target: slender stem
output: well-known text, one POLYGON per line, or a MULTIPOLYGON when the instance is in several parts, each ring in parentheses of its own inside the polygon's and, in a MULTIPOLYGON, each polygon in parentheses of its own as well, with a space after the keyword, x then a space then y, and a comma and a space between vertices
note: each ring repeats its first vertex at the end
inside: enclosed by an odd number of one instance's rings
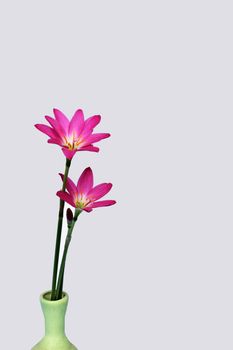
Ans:
MULTIPOLYGON (((57 274, 59 257, 62 228, 63 219, 64 207, 64 201, 60 199, 59 210, 58 218, 57 231, 56 242, 54 258, 53 273, 52 283, 52 287, 51 300, 55 300, 56 294, 56 288, 57 274)), ((66 164, 63 182, 62 191, 64 191, 66 187, 66 183, 68 175, 71 162, 71 160, 67 159, 66 160, 66 164)))
POLYGON ((74 218, 73 219, 71 225, 68 226, 68 230, 64 247, 63 255, 61 263, 60 268, 57 286, 56 291, 56 298, 57 300, 62 298, 63 283, 64 277, 65 266, 67 254, 70 242, 72 237, 72 233, 76 222, 79 215, 80 215, 81 211, 80 209, 76 209, 75 212, 74 218))

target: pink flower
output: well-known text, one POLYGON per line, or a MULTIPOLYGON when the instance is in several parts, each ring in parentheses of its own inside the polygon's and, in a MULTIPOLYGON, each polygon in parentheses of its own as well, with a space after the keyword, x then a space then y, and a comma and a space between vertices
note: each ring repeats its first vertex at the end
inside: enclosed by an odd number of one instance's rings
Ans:
POLYGON ((82 110, 78 109, 70 121, 60 110, 54 109, 53 111, 56 119, 54 119, 48 116, 44 116, 51 126, 46 125, 42 124, 36 124, 35 127, 42 132, 49 136, 48 143, 56 144, 62 147, 62 151, 66 157, 71 160, 77 151, 87 151, 98 152, 99 148, 93 146, 93 143, 100 141, 102 139, 107 138, 111 135, 108 133, 99 133, 93 134, 93 130, 95 126, 99 124, 101 117, 97 115, 90 117, 84 121, 84 115, 82 110))
MULTIPOLYGON (((93 173, 90 167, 89 167, 84 170, 79 179, 76 186, 75 184, 69 177, 67 178, 66 187, 67 192, 63 191, 58 191, 57 194, 58 197, 72 206, 88 212, 92 211, 93 208, 108 206, 115 204, 117 202, 114 200, 109 200, 97 201, 105 195, 110 191, 112 187, 112 183, 103 183, 93 187, 93 173)), ((64 176, 63 174, 59 174, 63 180, 64 176)))

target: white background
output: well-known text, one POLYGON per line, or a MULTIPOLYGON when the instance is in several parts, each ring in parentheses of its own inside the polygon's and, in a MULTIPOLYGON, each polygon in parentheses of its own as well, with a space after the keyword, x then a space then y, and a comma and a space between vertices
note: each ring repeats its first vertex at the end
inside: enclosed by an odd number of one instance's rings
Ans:
POLYGON ((70 296, 67 318, 67 335, 80 350, 208 350, 232 350, 233 342, 232 223, 233 204, 232 131, 233 54, 232 49, 232 1, 24 1, 2 1, 0 7, 0 30, 1 48, 0 63, 1 119, 1 238, 0 250, 1 301, 1 349, 29 349, 43 336, 43 321, 39 303, 39 294, 50 288, 58 204, 58 198, 54 195, 61 185, 58 173, 64 169, 64 157, 58 147, 46 143, 47 138, 36 130, 33 125, 44 122, 44 115, 52 115, 52 107, 61 108, 70 118, 77 108, 83 108, 86 117, 96 114, 102 114, 102 121, 97 132, 111 132, 112 137, 99 143, 101 150, 99 154, 79 152, 72 163, 71 175, 75 180, 86 166, 93 167, 96 183, 112 181, 114 186, 108 198, 117 199, 117 205, 110 208, 101 208, 81 216, 73 238, 67 262, 65 288, 70 296))

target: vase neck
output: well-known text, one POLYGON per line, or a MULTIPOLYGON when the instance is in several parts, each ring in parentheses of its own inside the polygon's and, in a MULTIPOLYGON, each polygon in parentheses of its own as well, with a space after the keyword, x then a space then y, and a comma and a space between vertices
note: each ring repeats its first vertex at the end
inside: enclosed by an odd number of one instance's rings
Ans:
POLYGON ((45 320, 45 334, 46 336, 53 335, 57 335, 61 336, 65 335, 65 317, 68 300, 67 296, 60 300, 54 301, 47 300, 43 298, 41 300, 41 304, 45 320))

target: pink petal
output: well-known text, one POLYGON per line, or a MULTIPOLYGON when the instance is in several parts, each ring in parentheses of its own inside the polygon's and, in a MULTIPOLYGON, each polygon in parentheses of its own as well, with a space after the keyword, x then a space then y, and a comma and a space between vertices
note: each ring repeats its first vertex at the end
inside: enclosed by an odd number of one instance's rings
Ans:
POLYGON ((92 208, 88 207, 84 207, 83 210, 85 210, 87 212, 91 212, 92 210, 92 208))
POLYGON ((101 198, 105 195, 111 190, 112 186, 112 184, 110 183, 103 183, 101 184, 100 184, 91 189, 87 194, 87 197, 91 199, 91 201, 93 201, 97 200, 101 198))
POLYGON ((98 115, 88 118, 85 122, 85 124, 82 132, 80 136, 83 140, 84 140, 89 137, 92 133, 95 126, 100 122, 101 118, 99 115, 98 115))
POLYGON ((91 144, 99 141, 103 139, 107 138, 111 136, 109 133, 96 133, 98 134, 93 134, 88 137, 87 138, 84 142, 84 147, 87 144, 91 144))
POLYGON ((77 185, 77 192, 80 193, 86 194, 93 186, 93 173, 90 167, 89 167, 84 170, 79 179, 77 185))
POLYGON ((60 146, 62 146, 62 145, 61 141, 57 138, 56 139, 52 138, 50 140, 49 138, 47 142, 51 144, 56 144, 60 146))
POLYGON ((110 206, 115 204, 117 202, 114 200, 103 200, 105 201, 100 201, 89 204, 91 205, 87 208, 94 208, 106 206, 110 206))
POLYGON ((69 122, 68 118, 59 110, 57 109, 53 109, 54 114, 57 121, 61 126, 64 130, 66 134, 68 132, 69 122))
POLYGON ((82 131, 84 127, 84 115, 82 110, 80 109, 78 109, 75 113, 70 122, 69 127, 69 134, 70 134, 74 133, 76 137, 78 137, 82 131))
POLYGON ((90 116, 87 120, 86 118, 85 125, 85 129, 92 129, 93 131, 94 127, 95 127, 100 123, 101 117, 100 115, 96 115, 91 117, 90 116))
POLYGON ((66 202, 71 205, 71 206, 76 207, 76 206, 70 194, 67 193, 63 191, 58 191, 56 194, 60 199, 66 202))
MULTIPOLYGON (((75 198, 77 191, 77 190, 76 186, 72 180, 68 177, 66 183, 66 188, 67 190, 73 198, 75 198)), ((64 179, 64 175, 60 173, 59 174, 61 178, 63 182, 64 179)))
POLYGON ((70 150, 67 148, 63 147, 62 150, 66 158, 70 159, 71 160, 77 151, 77 149, 75 150, 70 150))
POLYGON ((45 118, 50 124, 53 128, 57 128, 58 124, 57 120, 56 120, 49 116, 45 116, 45 118))
POLYGON ((99 152, 99 148, 97 147, 95 147, 91 145, 87 146, 84 146, 78 149, 78 151, 88 151, 95 152, 99 152))
POLYGON ((50 124, 61 138, 64 138, 62 137, 66 136, 66 134, 64 129, 58 121, 48 116, 45 116, 45 118, 50 124))
POLYGON ((57 138, 58 135, 57 134, 52 128, 46 125, 42 124, 35 124, 35 127, 39 130, 47 135, 52 138, 57 138))
POLYGON ((85 139, 90 138, 88 137, 92 134, 93 130, 91 129, 85 129, 85 126, 81 134, 80 135, 80 139, 84 140, 85 142, 85 139))

